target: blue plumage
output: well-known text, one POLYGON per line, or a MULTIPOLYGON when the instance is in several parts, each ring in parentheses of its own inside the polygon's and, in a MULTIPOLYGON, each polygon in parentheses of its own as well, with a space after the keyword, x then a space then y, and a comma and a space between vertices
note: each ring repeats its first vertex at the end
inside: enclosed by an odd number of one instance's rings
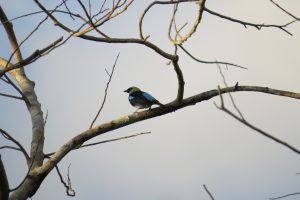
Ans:
POLYGON ((151 109, 151 106, 155 104, 162 106, 165 106, 162 104, 151 95, 149 93, 141 91, 139 88, 135 87, 131 87, 124 91, 125 92, 129 93, 128 99, 131 105, 137 108, 137 110, 142 109, 148 108, 151 109))

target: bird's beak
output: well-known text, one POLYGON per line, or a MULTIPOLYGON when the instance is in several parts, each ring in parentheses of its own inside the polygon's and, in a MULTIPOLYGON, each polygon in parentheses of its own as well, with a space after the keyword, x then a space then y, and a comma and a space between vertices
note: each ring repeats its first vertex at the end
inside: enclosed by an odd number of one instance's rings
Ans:
POLYGON ((128 89, 126 90, 123 91, 127 93, 128 93, 128 89))

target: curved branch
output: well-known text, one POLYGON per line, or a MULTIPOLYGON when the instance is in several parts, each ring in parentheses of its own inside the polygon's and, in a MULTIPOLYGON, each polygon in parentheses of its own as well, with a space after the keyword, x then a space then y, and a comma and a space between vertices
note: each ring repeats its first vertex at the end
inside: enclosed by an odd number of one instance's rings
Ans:
POLYGON ((198 13, 193 25, 189 32, 184 36, 181 36, 179 40, 176 39, 176 35, 174 39, 171 36, 171 31, 173 23, 174 21, 175 23, 175 17, 177 10, 177 6, 174 10, 173 14, 169 27, 168 36, 169 34, 169 39, 173 44, 178 45, 183 43, 193 35, 196 31, 198 26, 201 21, 203 10, 204 10, 205 0, 198 0, 197 5, 198 3, 198 13))
POLYGON ((33 62, 46 53, 57 46, 63 39, 63 37, 61 37, 59 38, 47 46, 42 49, 38 49, 34 51, 31 55, 21 61, 16 63, 17 64, 12 64, 8 63, 8 61, 2 58, 0 58, 0 67, 3 67, 4 69, 0 71, 0 77, 1 77, 6 73, 13 70, 21 68, 33 62), (6 63, 6 65, 3 64, 6 63))
POLYGON ((246 22, 236 19, 220 14, 210 10, 206 7, 205 6, 204 10, 211 14, 227 20, 241 24, 246 28, 248 27, 246 26, 251 26, 257 28, 259 30, 264 27, 270 27, 277 28, 283 31, 292 36, 294 34, 290 33, 288 30, 284 29, 289 25, 293 23, 298 20, 296 20, 292 21, 283 25, 267 24, 258 24, 247 22, 246 22))
MULTIPOLYGON (((19 68, 14 70, 14 77, 18 83, 23 93, 27 98, 29 102, 26 105, 31 117, 32 127, 32 133, 31 148, 30 152, 31 160, 30 168, 28 174, 30 174, 32 169, 43 164, 44 157, 43 153, 44 141, 44 125, 43 114, 41 109, 41 105, 38 100, 34 88, 34 84, 26 75, 23 68, 19 68)), ((15 63, 20 63, 23 61, 21 53, 17 39, 12 25, 8 20, 4 11, 0 5, 0 21, 2 21, 7 36, 11 46, 15 63)), ((19 199, 19 197, 23 197, 24 199, 34 194, 39 186, 40 183, 37 183, 35 179, 27 178, 22 181, 22 186, 18 187, 11 195, 11 199, 19 199)))
POLYGON ((19 147, 18 150, 20 150, 23 154, 24 155, 28 165, 30 161, 30 158, 25 149, 20 143, 7 132, 4 130, 0 128, 0 131, 1 133, 6 139, 11 141, 19 147))
POLYGON ((171 0, 169 1, 155 1, 150 4, 144 11, 141 16, 139 20, 139 31, 140 37, 142 40, 146 40, 145 39, 142 32, 142 28, 143 20, 146 14, 154 5, 158 4, 165 5, 176 4, 186 2, 195 2, 200 0, 172 0, 171 0))
POLYGON ((179 103, 182 101, 184 94, 184 87, 185 83, 182 71, 181 70, 178 63, 178 60, 174 60, 176 61, 172 61, 172 63, 174 67, 174 69, 177 75, 178 85, 178 89, 176 101, 179 103))
POLYGON ((108 38, 106 37, 104 38, 92 36, 90 35, 82 34, 82 32, 74 31, 58 21, 41 3, 37 0, 34 0, 36 3, 40 8, 40 9, 44 11, 54 23, 54 24, 58 26, 64 30, 72 34, 72 36, 92 41, 108 43, 128 43, 141 44, 146 46, 150 48, 162 56, 170 60, 176 60, 178 56, 175 56, 164 51, 157 46, 150 42, 141 39, 129 38, 108 38))
POLYGON ((203 101, 208 100, 219 95, 219 94, 231 92, 248 91, 258 92, 275 95, 288 97, 298 99, 300 99, 300 94, 281 90, 272 89, 267 87, 251 86, 235 86, 231 87, 225 88, 218 90, 216 89, 208 91, 186 98, 182 100, 180 104, 177 102, 172 102, 168 104, 163 108, 160 107, 145 111, 139 112, 124 116, 114 120, 108 122, 87 130, 79 134, 70 140, 66 143, 51 156, 51 158, 40 167, 36 169, 35 174, 43 174, 45 177, 65 155, 69 152, 81 145, 85 142, 95 137, 128 125, 141 121, 163 115, 170 113, 182 108, 196 104, 203 101))
POLYGON ((222 64, 231 66, 240 68, 244 69, 248 69, 248 68, 235 64, 226 62, 210 61, 206 61, 198 59, 195 57, 189 52, 181 45, 178 45, 184 52, 194 60, 201 63, 208 64, 222 64))

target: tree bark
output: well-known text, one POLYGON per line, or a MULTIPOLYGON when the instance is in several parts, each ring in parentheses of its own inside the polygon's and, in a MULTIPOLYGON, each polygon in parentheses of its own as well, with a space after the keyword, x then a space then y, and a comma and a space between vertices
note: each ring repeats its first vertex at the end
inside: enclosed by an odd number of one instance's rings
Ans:
POLYGON ((4 166, 2 162, 1 155, 0 156, 0 200, 8 200, 9 192, 9 186, 7 178, 6 173, 4 166))

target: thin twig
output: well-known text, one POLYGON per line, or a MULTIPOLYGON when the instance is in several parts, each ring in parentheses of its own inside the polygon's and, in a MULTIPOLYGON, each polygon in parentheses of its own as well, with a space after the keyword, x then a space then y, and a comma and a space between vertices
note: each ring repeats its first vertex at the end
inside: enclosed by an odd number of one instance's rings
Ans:
MULTIPOLYGON (((236 104, 231 93, 228 93, 229 96, 231 100, 231 102, 235 109, 239 114, 242 120, 245 120, 245 118, 244 118, 242 113, 236 104)), ((220 74, 223 80, 223 82, 225 86, 225 87, 229 87, 226 81, 225 75, 223 73, 220 65, 218 64, 217 64, 219 71, 220 74)), ((237 83, 236 86, 238 86, 237 83)))
POLYGON ((22 152, 22 150, 21 149, 16 147, 10 146, 4 145, 6 146, 1 146, 0 149, 12 149, 13 150, 22 152))
MULTIPOLYGON (((47 53, 48 52, 57 47, 57 46, 63 39, 63 37, 61 37, 59 38, 47 46, 42 49, 38 49, 36 50, 29 56, 25 59, 24 58, 21 62, 14 64, 10 64, 8 59, 8 61, 7 62, 7 67, 0 71, 0 77, 1 77, 6 73, 15 69, 21 68, 35 61, 40 57, 41 57, 47 53)), ((3 58, 2 60, 4 60, 3 58)))
POLYGON ((249 123, 249 122, 244 119, 241 118, 233 113, 225 107, 222 95, 219 87, 219 94, 221 101, 221 106, 218 106, 214 101, 215 106, 219 109, 223 111, 231 116, 240 122, 252 129, 266 137, 286 147, 296 153, 300 155, 300 150, 299 150, 296 148, 287 143, 262 130, 249 123))
POLYGON ((24 99, 21 97, 16 96, 8 94, 2 93, 0 93, 0 96, 8 97, 11 98, 21 100, 23 101, 24 99))
POLYGON ((192 27, 191 28, 188 33, 183 36, 178 40, 176 38, 172 39, 171 35, 171 31, 173 23, 174 22, 175 24, 175 16, 177 12, 178 7, 178 3, 176 4, 175 5, 173 14, 172 18, 170 22, 168 34, 169 35, 169 39, 173 44, 177 45, 182 44, 186 41, 196 32, 197 28, 201 21, 203 11, 205 3, 205 0, 202 0, 197 2, 198 6, 198 9, 197 16, 192 27))
POLYGON ((276 200, 281 199, 287 197, 298 195, 300 195, 300 192, 295 192, 297 193, 293 193, 281 196, 272 198, 269 199, 271 200, 276 200))
POLYGON ((68 12, 71 19, 75 20, 75 18, 73 17, 71 12, 67 5, 67 0, 63 0, 63 3, 67 11, 68 12))
POLYGON ((208 195, 210 196, 211 200, 214 200, 214 198, 211 193, 208 189, 204 183, 203 186, 208 195))
MULTIPOLYGON (((112 139, 106 140, 101 141, 93 143, 82 145, 75 148, 72 150, 75 150, 91 146, 95 146, 95 145, 107 143, 112 142, 118 141, 130 138, 136 137, 142 135, 149 134, 151 133, 149 130, 148 132, 144 132, 136 134, 126 136, 112 139)), ((45 158, 48 158, 54 154, 54 152, 46 154, 45 153, 45 158)))
POLYGON ((196 2, 200 0, 172 0, 171 0, 169 1, 155 1, 150 4, 143 12, 139 20, 139 30, 140 38, 143 40, 145 40, 145 36, 144 38, 142 28, 143 20, 146 14, 154 5, 158 4, 165 5, 176 4, 186 2, 196 2))
POLYGON ((238 65, 232 63, 224 62, 210 61, 206 61, 198 59, 195 57, 181 45, 178 45, 186 54, 196 61, 201 63, 208 64, 222 64, 231 66, 240 68, 244 69, 248 69, 248 68, 238 65))
MULTIPOLYGON (((17 85, 5 74, 3 75, 12 87, 21 95, 23 100, 28 104, 30 103, 28 99, 21 90, 21 88, 20 90, 18 86, 17 88, 17 85)), ((3 71, 0 71, 0 75, 1 73, 3 71)))
POLYGON ((226 16, 215 12, 210 10, 206 7, 205 6, 204 10, 211 14, 227 20, 241 24, 246 28, 248 27, 246 26, 251 26, 257 28, 259 30, 261 30, 261 28, 271 27, 280 29, 285 32, 291 36, 294 35, 287 30, 285 28, 289 25, 298 20, 296 20, 289 22, 283 25, 267 24, 257 24, 243 21, 226 16))
POLYGON ((112 69, 111 73, 108 73, 109 77, 108 81, 106 85, 105 92, 100 108, 92 122, 90 126, 90 130, 93 126, 93 125, 97 119, 103 108, 106 101, 107 96, 108 92, 108 89, 113 76, 114 71, 116 66, 117 61, 119 57, 120 53, 118 53, 117 58, 116 56, 115 62, 112 69))
POLYGON ((300 18, 298 17, 297 17, 289 12, 283 8, 277 3, 276 3, 272 0, 270 0, 271 2, 281 10, 293 18, 298 21, 300 21, 300 18))
POLYGON ((65 182, 63 178, 57 165, 55 165, 55 168, 59 176, 61 182, 64 186, 66 190, 66 194, 69 196, 70 196, 74 197, 76 194, 75 190, 71 187, 71 183, 69 175, 69 171, 70 165, 68 167, 68 172, 67 177, 68 181, 67 181, 68 183, 65 182))
POLYGON ((78 149, 82 148, 96 145, 100 144, 104 144, 105 143, 117 141, 126 139, 142 135, 149 134, 152 132, 143 132, 141 133, 135 134, 127 136, 116 138, 102 141, 88 144, 82 145, 77 148, 78 149))
POLYGON ((19 148, 20 150, 23 154, 24 155, 27 162, 28 164, 30 160, 30 158, 25 149, 21 144, 19 141, 18 141, 13 137, 6 131, 0 128, 0 132, 6 139, 11 141, 16 144, 19 148))

